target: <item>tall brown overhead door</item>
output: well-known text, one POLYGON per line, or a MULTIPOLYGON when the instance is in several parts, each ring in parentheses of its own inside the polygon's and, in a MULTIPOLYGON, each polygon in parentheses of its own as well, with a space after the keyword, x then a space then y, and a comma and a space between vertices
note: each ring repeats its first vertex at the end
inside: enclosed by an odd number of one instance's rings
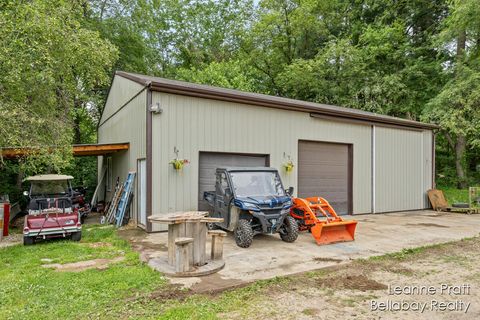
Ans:
POLYGON ((351 162, 351 145, 306 141, 299 141, 298 180, 298 196, 303 197, 320 196, 326 199, 339 214, 346 214, 351 213, 351 173, 352 169, 351 162))
POLYGON ((268 155, 258 155, 242 154, 222 153, 200 152, 199 167, 199 184, 198 207, 199 210, 209 210, 209 205, 203 199, 203 193, 206 191, 210 191, 215 190, 215 172, 217 167, 261 167, 269 165, 268 155))

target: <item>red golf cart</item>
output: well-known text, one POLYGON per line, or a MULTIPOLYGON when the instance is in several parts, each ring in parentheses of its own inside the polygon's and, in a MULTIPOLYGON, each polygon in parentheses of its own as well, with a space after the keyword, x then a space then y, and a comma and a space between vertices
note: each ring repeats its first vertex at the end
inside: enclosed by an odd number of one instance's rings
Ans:
POLYGON ((74 206, 72 199, 76 196, 71 184, 72 176, 52 174, 30 176, 25 180, 30 182, 31 186, 29 192, 25 192, 29 199, 28 215, 25 216, 24 228, 23 232, 24 236, 24 245, 31 245, 35 243, 37 239, 42 239, 58 237, 69 238, 75 241, 80 241, 82 228, 81 219, 81 214, 78 206, 74 206))

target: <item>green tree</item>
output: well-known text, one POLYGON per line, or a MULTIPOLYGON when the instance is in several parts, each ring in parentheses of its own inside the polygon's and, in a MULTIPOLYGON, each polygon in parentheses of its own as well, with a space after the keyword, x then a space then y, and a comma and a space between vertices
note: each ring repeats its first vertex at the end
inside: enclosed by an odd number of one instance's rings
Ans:
POLYGON ((149 47, 153 51, 156 71, 154 73, 166 76, 175 77, 177 68, 197 68, 214 61, 218 62, 230 59, 239 48, 239 40, 243 35, 251 20, 250 16, 252 9, 252 0, 169 0, 163 1, 155 0, 151 1, 139 0, 137 8, 133 15, 139 21, 149 47))
POLYGON ((229 88, 252 92, 256 91, 255 75, 255 70, 250 66, 238 60, 229 60, 231 61, 217 62, 212 62, 209 64, 199 68, 181 68, 177 70, 176 78, 182 80, 221 87, 225 88, 229 88))
POLYGON ((120 1, 102 0, 90 0, 86 12, 87 24, 89 28, 99 31, 101 37, 111 42, 118 50, 118 58, 112 69, 149 74, 154 72, 156 69, 151 67, 155 65, 154 56, 154 50, 148 45, 147 40, 144 34, 146 24, 142 21, 150 15, 144 0, 124 0, 120 1))
POLYGON ((85 1, 50 0, 18 1, 11 0, 0 3, 0 146, 28 147, 38 151, 21 160, 22 165, 27 171, 36 172, 47 170, 60 171, 71 163, 71 151, 70 146, 74 137, 81 132, 79 117, 86 110, 94 108, 102 92, 98 90, 106 85, 110 79, 110 71, 118 53, 110 42, 103 40, 97 32, 84 27, 85 12, 89 4, 85 1))
POLYGON ((438 122, 441 126, 448 142, 455 154, 455 167, 458 179, 458 188, 464 188, 468 185, 466 152, 467 148, 479 148, 480 100, 480 25, 478 19, 480 8, 477 1, 465 0, 459 1, 455 0, 450 2, 450 14, 445 23, 445 27, 439 38, 438 45, 444 50, 446 58, 443 62, 444 72, 449 80, 434 99, 430 101, 425 112, 425 118, 438 122))

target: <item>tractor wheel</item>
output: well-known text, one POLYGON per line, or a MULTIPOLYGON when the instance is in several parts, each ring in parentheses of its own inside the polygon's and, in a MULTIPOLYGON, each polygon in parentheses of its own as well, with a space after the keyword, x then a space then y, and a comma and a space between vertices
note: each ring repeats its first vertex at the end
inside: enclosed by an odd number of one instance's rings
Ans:
POLYGON ((295 219, 291 216, 286 216, 283 222, 283 225, 281 229, 280 236, 282 240, 289 243, 293 242, 297 239, 298 235, 298 225, 295 219))
POLYGON ((82 236, 82 232, 80 231, 76 232, 75 232, 71 234, 71 240, 74 241, 80 241, 82 236))
POLYGON ((36 244, 35 243, 35 237, 25 236, 23 238, 23 242, 25 246, 30 245, 36 244))
POLYGON ((253 230, 251 226, 250 221, 245 219, 240 219, 236 228, 234 232, 235 241, 238 246, 243 248, 247 248, 252 244, 253 238, 253 230))

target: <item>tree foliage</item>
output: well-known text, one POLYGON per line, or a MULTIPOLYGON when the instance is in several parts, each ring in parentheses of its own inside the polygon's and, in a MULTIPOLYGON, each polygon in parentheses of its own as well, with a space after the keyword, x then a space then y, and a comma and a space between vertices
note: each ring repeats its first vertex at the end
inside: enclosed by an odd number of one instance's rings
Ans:
POLYGON ((25 168, 33 172, 47 170, 57 171, 69 165, 71 160, 71 145, 75 129, 75 123, 81 108, 86 109, 95 104, 97 97, 97 89, 108 83, 111 65, 116 59, 117 51, 109 42, 101 38, 98 32, 83 27, 82 22, 84 18, 85 1, 50 0, 46 1, 5 1, 0 6, 0 146, 29 147, 36 151, 24 159, 25 168))

